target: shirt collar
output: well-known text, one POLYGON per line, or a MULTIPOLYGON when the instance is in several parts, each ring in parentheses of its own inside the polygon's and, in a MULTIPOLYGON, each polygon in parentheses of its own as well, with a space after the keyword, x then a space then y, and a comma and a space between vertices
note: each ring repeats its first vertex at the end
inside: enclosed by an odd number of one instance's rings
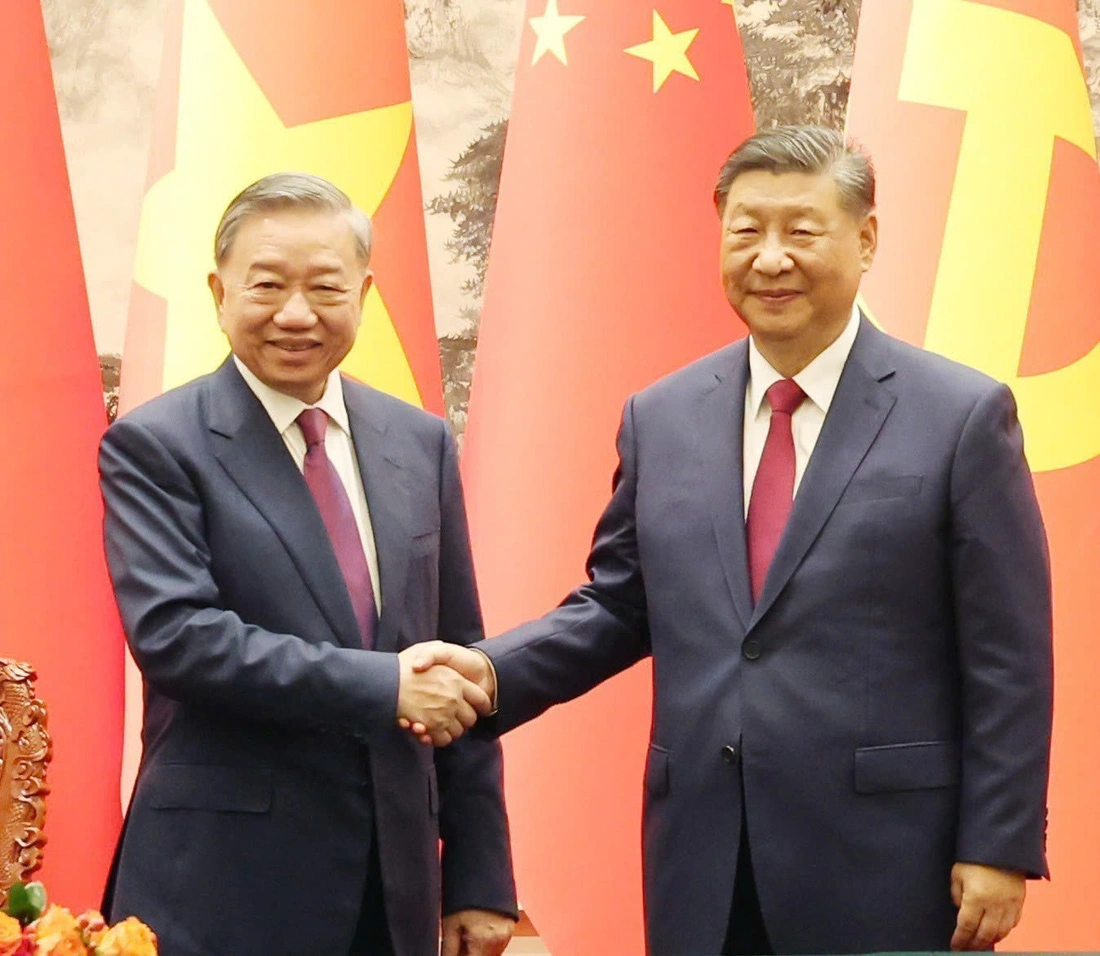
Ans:
MULTIPOLYGON (((799 373, 794 376, 794 380, 803 390, 809 399, 823 411, 827 412, 859 329, 860 313, 857 305, 853 305, 851 316, 848 323, 838 337, 799 373)), ((758 414, 768 388, 785 377, 774 369, 758 349, 751 335, 749 341, 749 380, 747 391, 749 417, 755 418, 758 414)))
POLYGON ((322 409, 346 434, 350 435, 350 426, 342 389, 342 381, 339 371, 335 369, 329 374, 324 392, 320 400, 311 406, 298 399, 281 392, 261 381, 237 356, 233 354, 233 361, 246 383, 265 409, 280 435, 284 434, 303 410, 313 407, 322 409))

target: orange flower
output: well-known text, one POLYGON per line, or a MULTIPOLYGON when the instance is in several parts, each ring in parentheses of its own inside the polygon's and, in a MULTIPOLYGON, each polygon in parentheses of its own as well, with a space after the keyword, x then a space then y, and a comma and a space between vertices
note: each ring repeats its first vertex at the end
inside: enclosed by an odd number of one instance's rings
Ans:
POLYGON ((51 903, 46 911, 33 925, 33 932, 36 945, 35 956, 87 956, 87 950, 82 940, 80 928, 76 920, 68 909, 51 903))
POLYGON ((79 916, 77 920, 82 936, 83 941, 88 948, 94 949, 107 930, 107 925, 101 914, 94 910, 89 910, 79 916))
POLYGON ((0 911, 0 956, 33 956, 33 944, 25 937, 23 929, 19 921, 0 911))
POLYGON ((94 950, 95 956, 158 956, 156 935, 151 929, 135 917, 129 917, 107 930, 94 950))

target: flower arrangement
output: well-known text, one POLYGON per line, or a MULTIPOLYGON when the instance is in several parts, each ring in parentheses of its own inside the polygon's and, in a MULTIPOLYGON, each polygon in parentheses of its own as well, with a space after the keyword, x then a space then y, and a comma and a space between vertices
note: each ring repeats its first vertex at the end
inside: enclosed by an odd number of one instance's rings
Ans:
POLYGON ((0 913, 0 956, 158 956, 156 937, 151 929, 134 916, 109 927, 99 912, 89 911, 75 918, 67 908, 48 903, 44 887, 40 883, 18 884, 10 890, 7 906, 0 913))

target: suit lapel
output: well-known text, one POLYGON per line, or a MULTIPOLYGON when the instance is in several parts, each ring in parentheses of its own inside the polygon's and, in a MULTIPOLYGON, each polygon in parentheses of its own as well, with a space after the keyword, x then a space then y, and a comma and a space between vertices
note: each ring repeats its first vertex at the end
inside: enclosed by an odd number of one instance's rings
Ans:
POLYGON ((375 645, 377 650, 396 650, 399 642, 399 627, 404 605, 410 549, 411 506, 400 440, 389 427, 376 399, 368 389, 344 377, 344 391, 354 445, 366 495, 378 559, 382 609, 375 645))
POLYGON ((309 489, 265 409, 248 387, 229 358, 210 378, 208 420, 214 439, 214 454, 241 491, 267 520, 288 551, 303 580, 341 644, 351 647, 362 646, 357 621, 328 535, 309 489))
POLYGON ((743 626, 747 627, 752 616, 752 602, 747 567, 742 469, 745 390, 748 372, 747 341, 743 340, 730 347, 729 362, 725 371, 715 375, 712 386, 699 398, 699 426, 696 432, 699 463, 704 476, 705 492, 712 518, 717 545, 732 601, 743 626))
POLYGON ((896 395, 884 382, 894 374, 894 366, 885 353, 886 337, 862 318, 860 329, 824 422, 822 430, 800 484, 789 520, 768 572, 760 599, 752 615, 753 625, 767 612, 803 560, 880 431, 896 400, 896 395))

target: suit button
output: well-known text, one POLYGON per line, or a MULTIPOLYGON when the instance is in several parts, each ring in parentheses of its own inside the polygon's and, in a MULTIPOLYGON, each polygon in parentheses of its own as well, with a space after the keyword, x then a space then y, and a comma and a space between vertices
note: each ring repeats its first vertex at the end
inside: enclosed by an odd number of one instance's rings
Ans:
POLYGON ((739 749, 734 745, 728 744, 723 746, 721 751, 723 760, 729 764, 736 764, 739 759, 739 749))
POLYGON ((761 654, 761 648, 759 642, 752 640, 747 640, 742 646, 742 656, 746 659, 752 661, 757 660, 761 654))

